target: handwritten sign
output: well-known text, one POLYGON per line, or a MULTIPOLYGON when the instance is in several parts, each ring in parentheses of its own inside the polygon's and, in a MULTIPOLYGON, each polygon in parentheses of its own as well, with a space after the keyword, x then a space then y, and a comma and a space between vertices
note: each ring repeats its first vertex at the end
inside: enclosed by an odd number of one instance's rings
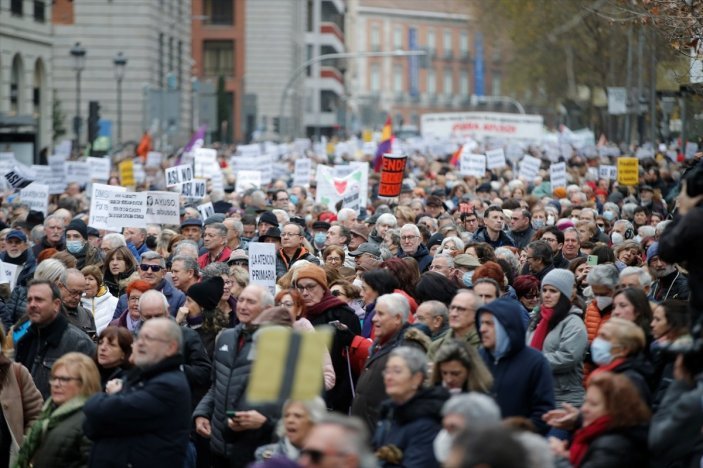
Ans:
POLYGON ((97 229, 113 231, 120 231, 119 227, 110 224, 109 215, 109 201, 118 193, 125 192, 127 188, 120 186, 113 186, 94 183, 92 187, 90 208, 89 225, 97 229))
POLYGON ((482 154, 474 154, 462 152, 460 156, 460 173, 465 176, 473 176, 481 179, 485 174, 486 170, 486 157, 482 154))
POLYGON ((552 191, 553 190, 558 187, 567 187, 566 172, 566 164, 563 162, 559 163, 553 164, 550 167, 550 179, 552 191))
POLYGON ((134 164, 133 160, 129 159, 121 162, 118 167, 120 175, 120 179, 122 186, 132 186, 136 185, 134 174, 134 164))
POLYGON ((197 200, 201 199, 205 196, 206 192, 206 181, 201 179, 195 179, 181 184, 181 194, 188 199, 193 200, 197 200))
POLYGON ((617 180, 620 185, 637 185, 639 182, 639 162, 637 158, 627 157, 622 157, 617 160, 617 180))
POLYGON ((49 186, 47 185, 34 182, 21 190, 20 193, 20 198, 23 203, 29 205, 30 209, 42 212, 46 217, 48 209, 49 186))
POLYGON ((235 189, 237 193, 241 193, 251 188, 259 188, 262 183, 262 175, 261 171, 242 170, 237 172, 236 187, 235 189))
POLYGON ((519 177, 524 179, 528 181, 531 181, 538 177, 541 161, 537 158, 527 155, 525 155, 520 163, 519 177))
POLYGON ((505 154, 503 148, 500 148, 492 150, 486 151, 486 157, 487 165, 486 163, 488 169, 499 169, 507 166, 505 154))
POLYGON ((148 224, 180 225, 180 205, 179 194, 175 192, 157 191, 148 191, 146 201, 146 215, 145 222, 148 224))
POLYGON ((212 203, 208 201, 208 203, 198 205, 197 209, 200 213, 202 219, 204 220, 214 215, 215 211, 212 203))
POLYGON ((276 258, 275 245, 271 243, 265 243, 253 242, 249 244, 249 276, 250 284, 257 284, 267 288, 273 294, 275 294, 276 280, 276 258))
POLYGON ((177 186, 183 183, 192 181, 194 179, 194 175, 193 168, 189 165, 178 165, 180 166, 170 167, 165 170, 166 183, 167 187, 177 186))
POLYGON ((108 181, 110 177, 111 167, 111 161, 109 157, 88 157, 87 160, 90 170, 90 179, 98 181, 108 181))

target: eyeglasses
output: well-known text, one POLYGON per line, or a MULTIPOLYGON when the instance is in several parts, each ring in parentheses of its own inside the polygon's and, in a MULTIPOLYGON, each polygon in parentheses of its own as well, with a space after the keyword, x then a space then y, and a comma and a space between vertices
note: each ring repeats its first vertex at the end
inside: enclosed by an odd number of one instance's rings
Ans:
POLYGON ((80 378, 75 377, 57 376, 52 376, 48 381, 50 385, 53 385, 62 386, 72 381, 82 381, 82 379, 80 378))
POLYGON ((300 234, 296 233, 292 233, 284 232, 280 234, 282 238, 297 236, 300 236, 300 234))
POLYGON ((159 265, 144 264, 140 264, 139 266, 141 271, 147 272, 146 271, 150 270, 153 272, 158 272, 162 270, 163 268, 159 265))
POLYGON ((529 293, 524 296, 525 298, 530 300, 538 298, 540 295, 540 293, 538 292, 532 292, 530 293, 529 293))
POLYGON ((171 340, 164 339, 151 336, 144 333, 139 333, 135 340, 138 341, 156 342, 167 343, 171 342, 171 340))
POLYGON ((330 256, 325 260, 328 262, 339 262, 341 261, 341 257, 334 257, 330 256))
POLYGON ((296 285, 296 289, 302 294, 307 293, 305 292, 310 293, 318 286, 316 282, 312 284, 306 285, 296 285))
POLYGON ((293 307, 295 305, 294 302, 288 301, 284 301, 286 302, 280 302, 279 305, 284 307, 289 308, 293 307))
POLYGON ((336 297, 342 296, 346 297, 346 294, 341 291, 337 290, 333 290, 332 292, 331 290, 331 294, 336 297))
POLYGON ((420 236, 414 235, 410 236, 402 236, 400 237, 401 241, 411 241, 419 237, 420 236))
POLYGON ((79 296, 83 294, 84 290, 72 290, 67 287, 64 283, 60 283, 61 287, 63 287, 69 294, 70 295, 75 296, 79 296))
POLYGON ((128 302, 138 302, 141 296, 142 295, 136 296, 133 295, 128 297, 128 302))
POLYGON ((307 448, 305 448, 300 451, 300 457, 306 456, 309 457, 311 462, 316 465, 321 463, 324 458, 328 456, 336 456, 345 455, 344 453, 338 452, 334 452, 326 453, 320 450, 307 448))

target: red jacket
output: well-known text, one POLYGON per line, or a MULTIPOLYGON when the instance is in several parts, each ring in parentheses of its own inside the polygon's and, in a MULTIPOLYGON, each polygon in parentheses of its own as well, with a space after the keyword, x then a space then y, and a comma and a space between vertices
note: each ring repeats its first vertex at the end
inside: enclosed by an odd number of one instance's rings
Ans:
MULTIPOLYGON (((224 249, 215 261, 216 262, 228 262, 229 259, 232 252, 230 248, 226 246, 224 249)), ((215 263, 210 261, 210 256, 209 252, 207 252, 199 257, 198 258, 198 264, 201 269, 205 267, 211 263, 215 263)))

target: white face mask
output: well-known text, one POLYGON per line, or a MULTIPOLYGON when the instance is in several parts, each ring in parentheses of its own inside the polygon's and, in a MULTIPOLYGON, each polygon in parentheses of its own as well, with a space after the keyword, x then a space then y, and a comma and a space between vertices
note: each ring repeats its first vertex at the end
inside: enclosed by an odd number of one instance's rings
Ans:
POLYGON ((546 224, 549 226, 553 226, 555 222, 555 220, 554 216, 550 215, 547 218, 546 224))
POLYGON ((436 460, 440 462, 440 464, 444 464, 448 458, 451 448, 453 442, 453 438, 446 429, 442 429, 435 438, 433 442, 433 449, 436 460))
POLYGON ((606 308, 612 304, 613 300, 613 298, 609 296, 595 296, 596 303, 599 310, 602 310, 606 308))

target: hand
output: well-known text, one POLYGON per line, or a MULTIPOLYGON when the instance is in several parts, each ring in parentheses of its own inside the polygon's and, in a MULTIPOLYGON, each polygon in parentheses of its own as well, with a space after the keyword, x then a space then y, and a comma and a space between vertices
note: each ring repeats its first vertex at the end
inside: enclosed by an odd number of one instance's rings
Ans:
POLYGON ((180 307, 177 312, 176 321, 179 325, 185 322, 187 315, 188 317, 189 309, 186 307, 180 307))
POLYGON ((542 418, 548 425, 558 429, 570 430, 574 428, 578 419, 579 414, 579 410, 573 406, 567 403, 563 403, 562 408, 552 410, 544 414, 542 418))
POLYGON ((228 426, 231 430, 236 432, 259 429, 266 422, 267 418, 257 411, 251 410, 247 411, 236 412, 235 416, 227 419, 228 426))
POLYGON ((558 456, 563 457, 569 459, 569 451, 567 448, 567 442, 559 439, 555 437, 549 437, 548 441, 553 453, 558 456))
POLYGON ((200 416, 201 417, 196 417, 195 422, 196 432, 201 436, 205 438, 211 438, 211 427, 210 422, 207 418, 200 416))
POLYGON ((108 381, 106 385, 106 392, 109 396, 110 395, 120 392, 122 389, 123 383, 121 379, 113 379, 109 381, 108 381))

